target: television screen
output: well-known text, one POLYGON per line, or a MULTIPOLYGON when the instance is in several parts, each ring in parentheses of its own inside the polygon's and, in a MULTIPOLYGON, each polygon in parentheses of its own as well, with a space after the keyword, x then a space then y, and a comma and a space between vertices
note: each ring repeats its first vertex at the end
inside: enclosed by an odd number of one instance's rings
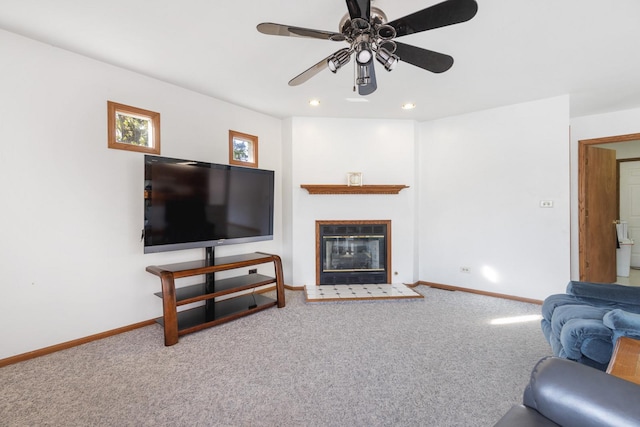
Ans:
POLYGON ((274 171, 145 155, 144 228, 144 253, 149 253, 215 246, 273 239, 274 185, 274 171))

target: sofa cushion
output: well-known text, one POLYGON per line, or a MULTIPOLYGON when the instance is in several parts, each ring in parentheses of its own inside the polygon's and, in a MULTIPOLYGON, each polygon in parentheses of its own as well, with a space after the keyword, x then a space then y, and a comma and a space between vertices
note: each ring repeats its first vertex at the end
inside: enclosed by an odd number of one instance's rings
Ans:
POLYGON ((606 308, 589 306, 590 305, 564 305, 556 308, 551 319, 551 329, 554 335, 559 337, 566 323, 573 319, 595 319, 601 322, 604 316, 610 309, 606 308))
POLYGON ((544 301, 542 305, 541 313, 544 319, 550 322, 552 318, 554 312, 556 308, 561 306, 568 305, 590 305, 580 300, 577 296, 573 295, 563 294, 555 294, 547 297, 544 301))
POLYGON ((566 322, 561 332, 560 339, 562 347, 567 358, 575 360, 580 360, 583 354, 595 361, 601 364, 607 364, 611 357, 613 348, 612 339, 612 331, 603 324, 602 320, 596 319, 572 319, 566 322))
POLYGON ((640 339, 640 314, 632 313, 619 309, 614 309, 606 314, 603 319, 603 324, 613 330, 613 341, 615 342, 619 337, 624 336, 630 337, 636 339, 640 339))
POLYGON ((636 313, 640 313, 640 287, 626 286, 618 284, 607 284, 570 281, 566 289, 567 294, 573 295, 577 297, 588 304, 612 308, 621 308, 627 311, 636 313))

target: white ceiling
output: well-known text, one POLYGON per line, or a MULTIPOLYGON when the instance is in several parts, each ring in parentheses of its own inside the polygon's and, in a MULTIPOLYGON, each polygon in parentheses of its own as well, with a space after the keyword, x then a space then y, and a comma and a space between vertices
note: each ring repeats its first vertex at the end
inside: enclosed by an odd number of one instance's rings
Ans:
MULTIPOLYGON (((434 74, 402 62, 390 73, 377 64, 378 91, 363 98, 352 92, 353 81, 351 63, 335 75, 326 70, 300 86, 287 86, 289 80, 346 44, 342 42, 264 35, 255 30, 259 22, 271 22, 338 32, 338 23, 347 11, 344 0, 257 0, 235 1, 195 0, 0 0, 0 28, 277 117, 302 116, 384 118, 426 120, 570 93, 572 117, 640 107, 640 0, 478 0, 479 12, 471 21, 404 37, 399 41, 454 56, 454 66, 443 74, 434 74), (401 103, 416 102, 417 108, 411 111, 400 110, 401 103), (311 108, 307 103, 310 98, 320 98, 321 107, 311 108), (350 102, 348 98, 358 98, 369 102, 350 102)), ((435 4, 440 0, 376 0, 373 4, 382 9, 391 20, 435 4)))

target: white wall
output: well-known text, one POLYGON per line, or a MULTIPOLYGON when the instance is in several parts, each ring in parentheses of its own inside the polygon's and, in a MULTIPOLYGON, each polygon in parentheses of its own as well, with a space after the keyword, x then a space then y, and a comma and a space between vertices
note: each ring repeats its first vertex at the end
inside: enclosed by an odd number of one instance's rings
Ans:
POLYGON ((420 214, 419 244, 420 280, 542 300, 551 293, 563 292, 569 278, 569 141, 569 98, 565 96, 541 101, 516 105, 447 118, 422 124, 420 136, 421 189, 418 210, 420 214), (554 208, 539 208, 540 200, 553 200, 554 208), (470 273, 461 273, 460 267, 470 267, 470 273))
POLYGON ((598 144, 595 146, 607 149, 611 149, 616 151, 616 159, 620 160, 625 159, 633 159, 640 158, 640 140, 635 140, 637 141, 632 141, 616 143, 606 144, 598 144))
POLYGON ((217 249, 217 255, 257 250, 282 252, 281 190, 281 120, 260 114, 6 32, 0 32, 0 126, 0 191, 2 202, 0 229, 0 270, 2 274, 2 296, 0 300, 0 359, 158 317, 162 314, 160 299, 152 294, 160 289, 159 279, 144 271, 146 266, 202 258, 203 249, 144 255, 140 237, 143 221, 143 154, 107 148, 106 101, 110 100, 161 113, 162 155, 222 163, 228 163, 228 129, 259 135, 260 168, 276 170, 276 240, 217 249))
POLYGON ((293 276, 293 247, 292 243, 293 239, 293 222, 295 218, 292 198, 290 197, 292 185, 292 170, 290 166, 293 163, 292 158, 292 118, 284 120, 282 124, 282 162, 283 168, 281 169, 283 198, 282 199, 282 221, 283 231, 282 238, 283 244, 281 256, 284 277, 286 284, 290 284, 293 276))
POLYGON ((571 257, 571 277, 576 280, 579 278, 579 243, 578 220, 578 142, 582 140, 639 133, 640 133, 640 108, 611 113, 580 117, 571 120, 571 174, 572 180, 571 190, 572 212, 571 246, 572 246, 571 257))
POLYGON ((415 125, 413 121, 330 119, 332 118, 295 118, 291 120, 292 137, 291 152, 291 209, 291 250, 294 255, 292 286, 315 285, 315 220, 392 220, 392 271, 398 273, 392 277, 394 283, 412 283, 418 279, 414 276, 414 219, 416 214, 415 197, 415 157, 414 150, 416 138, 415 125), (299 186, 303 184, 346 184, 347 172, 363 172, 363 184, 403 184, 411 187, 395 195, 311 195, 299 186))
POLYGON ((276 217, 274 241, 216 249, 218 255, 260 250, 282 253, 286 283, 296 286, 315 283, 315 220, 392 219, 394 283, 425 281, 537 299, 563 290, 570 276, 577 277, 577 140, 639 132, 640 109, 572 120, 572 134, 569 148, 569 96, 473 113, 419 124, 412 121, 314 118, 293 118, 282 121, 9 33, 0 31, 0 58, 11 58, 0 65, 0 193, 3 199, 0 226, 0 266, 3 294, 0 300, 0 359, 161 316, 158 279, 143 270, 146 266, 201 258, 203 250, 143 255, 139 236, 142 226, 142 154, 106 148, 106 100, 161 112, 162 155, 223 163, 228 161, 227 130, 232 129, 260 136, 260 168, 276 170, 276 217), (396 195, 309 195, 300 184, 344 184, 347 171, 363 172, 364 184, 403 184, 411 186, 396 195), (539 200, 554 200, 553 209, 540 209, 539 200), (471 268, 470 274, 459 273, 462 266, 471 268))

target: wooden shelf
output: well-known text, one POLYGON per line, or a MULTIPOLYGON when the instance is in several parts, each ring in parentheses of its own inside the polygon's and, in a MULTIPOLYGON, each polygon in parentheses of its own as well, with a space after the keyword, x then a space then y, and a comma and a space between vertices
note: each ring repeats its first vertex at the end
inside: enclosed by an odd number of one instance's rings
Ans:
POLYGON ((161 278, 161 292, 154 293, 163 299, 163 317, 156 319, 164 327, 165 345, 170 346, 178 343, 179 336, 223 323, 274 306, 281 308, 285 306, 285 298, 282 266, 280 256, 258 252, 250 254, 246 254, 217 258, 212 261, 202 260, 157 266, 148 266, 145 270, 161 278), (257 273, 243 274, 216 280, 213 273, 262 264, 273 263, 275 278, 257 273), (207 275, 207 282, 193 285, 176 288, 174 280, 197 275, 207 275), (276 299, 253 293, 245 292, 272 283, 276 283, 276 299), (204 305, 190 309, 178 311, 176 307, 204 300, 204 305), (227 299, 218 299, 223 296, 227 299))
POLYGON ((302 184, 301 188, 306 189, 311 194, 325 195, 328 194, 398 194, 402 189, 410 187, 404 185, 368 185, 358 186, 336 185, 318 185, 302 184))

